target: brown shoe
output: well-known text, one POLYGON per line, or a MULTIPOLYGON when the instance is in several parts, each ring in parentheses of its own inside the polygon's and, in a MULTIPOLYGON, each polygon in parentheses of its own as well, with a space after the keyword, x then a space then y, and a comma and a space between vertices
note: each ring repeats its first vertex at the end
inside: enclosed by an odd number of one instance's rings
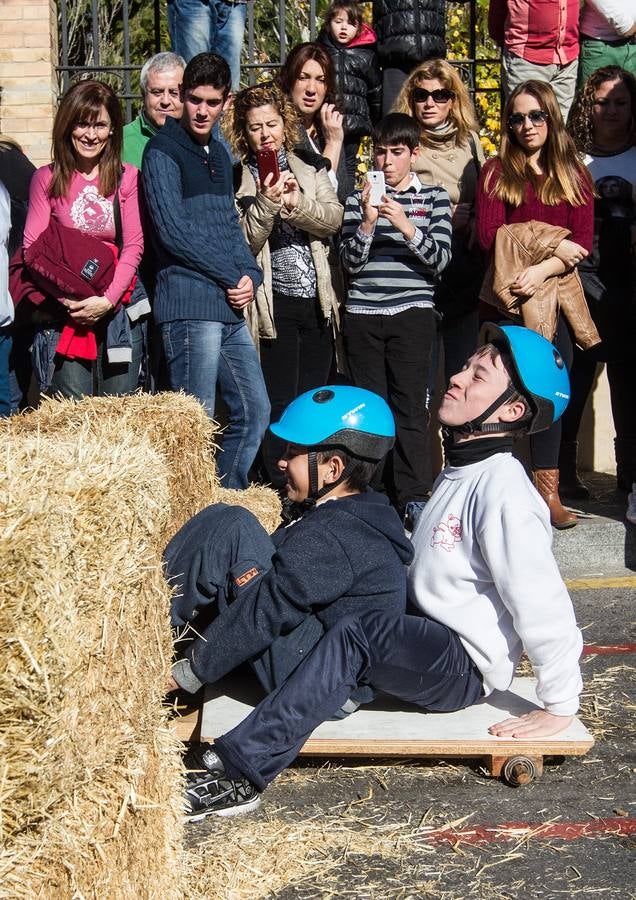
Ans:
POLYGON ((532 472, 532 480, 535 487, 549 508, 551 524, 559 530, 574 527, 578 522, 576 515, 566 510, 562 505, 559 495, 559 469, 539 469, 532 472))

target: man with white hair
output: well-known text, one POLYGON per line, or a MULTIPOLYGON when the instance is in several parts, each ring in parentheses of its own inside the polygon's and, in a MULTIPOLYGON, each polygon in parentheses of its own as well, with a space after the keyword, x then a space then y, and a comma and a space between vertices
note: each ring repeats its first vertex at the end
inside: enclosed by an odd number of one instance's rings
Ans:
POLYGON ((136 119, 124 127, 122 161, 141 168, 143 153, 146 145, 162 126, 168 116, 178 119, 182 116, 183 105, 180 96, 179 87, 182 81, 185 62, 181 56, 172 52, 161 52, 148 59, 141 70, 140 85, 143 101, 143 105, 136 119))

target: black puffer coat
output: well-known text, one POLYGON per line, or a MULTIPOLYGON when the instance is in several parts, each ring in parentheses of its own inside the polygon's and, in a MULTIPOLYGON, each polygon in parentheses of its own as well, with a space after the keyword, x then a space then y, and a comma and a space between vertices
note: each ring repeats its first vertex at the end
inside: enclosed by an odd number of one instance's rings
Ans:
POLYGON ((373 23, 377 34, 380 63, 383 68, 398 68, 408 72, 420 62, 434 58, 446 58, 445 29, 446 5, 445 0, 373 0, 373 23))
POLYGON ((363 25, 361 33, 347 46, 339 45, 325 29, 319 34, 319 41, 331 56, 334 65, 338 94, 343 98, 345 115, 344 122, 345 138, 359 139, 371 133, 373 125, 379 120, 381 112, 381 75, 379 65, 375 32, 367 25, 363 25))

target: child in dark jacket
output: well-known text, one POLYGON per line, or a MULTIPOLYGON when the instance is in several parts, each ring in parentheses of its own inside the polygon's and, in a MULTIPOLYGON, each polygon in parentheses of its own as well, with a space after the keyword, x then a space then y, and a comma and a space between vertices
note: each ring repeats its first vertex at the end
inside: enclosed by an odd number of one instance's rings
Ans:
MULTIPOLYGON (((385 400, 369 391, 347 386, 328 386, 302 394, 287 407, 279 421, 269 427, 288 447, 278 466, 286 476, 288 498, 306 509, 301 518, 269 537, 251 513, 244 509, 217 504, 209 507, 190 520, 171 541, 165 553, 167 574, 179 590, 172 603, 172 624, 180 633, 177 645, 182 657, 174 664, 168 688, 195 691, 204 683, 213 683, 243 662, 250 661, 266 692, 281 685, 328 629, 346 615, 366 611, 404 611, 406 596, 406 565, 411 562, 413 552, 400 521, 386 497, 367 488, 376 467, 394 443, 394 419, 385 400)), ((351 708, 369 698, 357 695, 351 708)))
POLYGON ((382 98, 381 76, 376 45, 376 35, 373 29, 363 21, 363 12, 357 0, 332 0, 327 9, 319 39, 332 58, 334 66, 338 91, 344 102, 344 148, 347 176, 347 194, 354 190, 358 152, 361 139, 370 134, 381 114, 382 98))

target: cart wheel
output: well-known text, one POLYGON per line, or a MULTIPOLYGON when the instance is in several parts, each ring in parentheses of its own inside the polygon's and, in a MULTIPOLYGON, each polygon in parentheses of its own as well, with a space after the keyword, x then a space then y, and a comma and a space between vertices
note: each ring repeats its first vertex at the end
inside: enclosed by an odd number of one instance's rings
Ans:
POLYGON ((515 756, 506 760, 502 770, 502 776, 504 781, 515 787, 530 784, 536 778, 539 773, 537 765, 533 759, 523 756, 515 756))

